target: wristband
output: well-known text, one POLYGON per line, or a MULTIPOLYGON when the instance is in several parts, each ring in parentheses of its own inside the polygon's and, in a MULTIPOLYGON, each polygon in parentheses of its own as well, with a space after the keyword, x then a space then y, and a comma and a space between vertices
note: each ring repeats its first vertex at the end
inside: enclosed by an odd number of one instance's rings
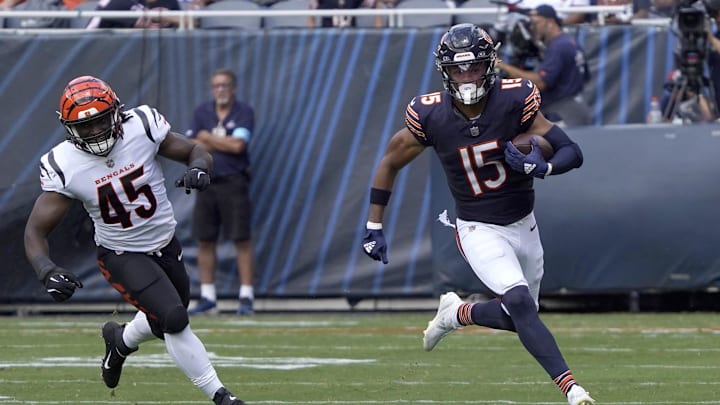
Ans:
POLYGON ((366 224, 366 228, 369 230, 382 230, 382 223, 378 223, 370 221, 369 220, 366 224))
POLYGON ((387 190, 379 189, 372 187, 370 195, 370 203, 373 204, 385 206, 388 204, 391 193, 391 191, 387 190))

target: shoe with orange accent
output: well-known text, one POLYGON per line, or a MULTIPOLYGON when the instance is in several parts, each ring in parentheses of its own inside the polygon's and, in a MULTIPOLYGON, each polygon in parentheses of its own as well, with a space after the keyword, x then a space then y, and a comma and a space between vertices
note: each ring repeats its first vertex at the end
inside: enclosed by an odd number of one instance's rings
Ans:
POLYGON ((457 320, 457 313, 458 309, 463 302, 461 298, 454 292, 449 292, 444 294, 440 298, 439 306, 435 316, 428 324, 427 328, 424 330, 423 343, 424 350, 431 351, 442 338, 457 329, 463 328, 457 320))
POLYGON ((594 405, 595 401, 589 395, 582 387, 576 384, 568 391, 567 396, 569 405, 594 405))

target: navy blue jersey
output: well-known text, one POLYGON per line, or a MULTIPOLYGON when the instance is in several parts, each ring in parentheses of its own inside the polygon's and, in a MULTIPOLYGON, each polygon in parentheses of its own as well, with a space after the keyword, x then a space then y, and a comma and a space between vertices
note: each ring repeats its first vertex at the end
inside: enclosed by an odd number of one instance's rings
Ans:
MULTIPOLYGON (((191 138, 195 138, 200 130, 207 130, 213 133, 213 128, 220 127, 225 136, 243 139, 249 144, 250 138, 254 130, 254 110, 246 103, 234 100, 231 110, 223 120, 219 123, 214 101, 208 101, 198 106, 194 112, 191 128, 186 134, 191 138)), ((244 173, 249 169, 250 161, 248 150, 248 145, 239 154, 219 151, 212 151, 214 172, 214 178, 218 179, 244 173)))
POLYGON ((586 76, 586 64, 583 52, 572 37, 566 33, 562 33, 548 43, 540 65, 538 73, 547 86, 542 92, 543 100, 547 108, 551 104, 560 100, 573 97, 582 92, 586 76))
POLYGON ((515 136, 528 130, 535 118, 540 107, 540 95, 538 89, 531 81, 522 79, 497 80, 490 91, 484 112, 475 119, 469 119, 454 108, 452 96, 444 91, 414 97, 406 109, 406 125, 420 143, 434 148, 444 169, 449 187, 455 201, 458 219, 504 225, 515 222, 532 212, 534 202, 533 177, 512 170, 504 161, 505 144, 515 136))

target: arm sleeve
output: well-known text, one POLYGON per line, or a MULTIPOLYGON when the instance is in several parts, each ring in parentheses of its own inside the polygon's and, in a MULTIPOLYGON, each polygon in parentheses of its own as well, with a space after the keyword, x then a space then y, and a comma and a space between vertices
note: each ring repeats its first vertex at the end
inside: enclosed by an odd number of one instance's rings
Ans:
POLYGON ((553 125, 551 129, 544 136, 553 147, 555 151, 554 155, 547 161, 552 165, 552 175, 562 174, 572 169, 580 167, 583 162, 583 157, 581 149, 575 142, 570 139, 564 131, 556 125, 553 125))

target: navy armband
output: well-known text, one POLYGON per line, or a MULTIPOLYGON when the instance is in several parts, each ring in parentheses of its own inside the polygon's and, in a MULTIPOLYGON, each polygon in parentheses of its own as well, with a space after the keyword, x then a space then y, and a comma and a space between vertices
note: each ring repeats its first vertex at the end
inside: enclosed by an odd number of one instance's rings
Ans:
POLYGON ((372 187, 370 195, 370 203, 373 204, 385 206, 388 204, 391 195, 391 191, 387 190, 379 189, 372 187))

